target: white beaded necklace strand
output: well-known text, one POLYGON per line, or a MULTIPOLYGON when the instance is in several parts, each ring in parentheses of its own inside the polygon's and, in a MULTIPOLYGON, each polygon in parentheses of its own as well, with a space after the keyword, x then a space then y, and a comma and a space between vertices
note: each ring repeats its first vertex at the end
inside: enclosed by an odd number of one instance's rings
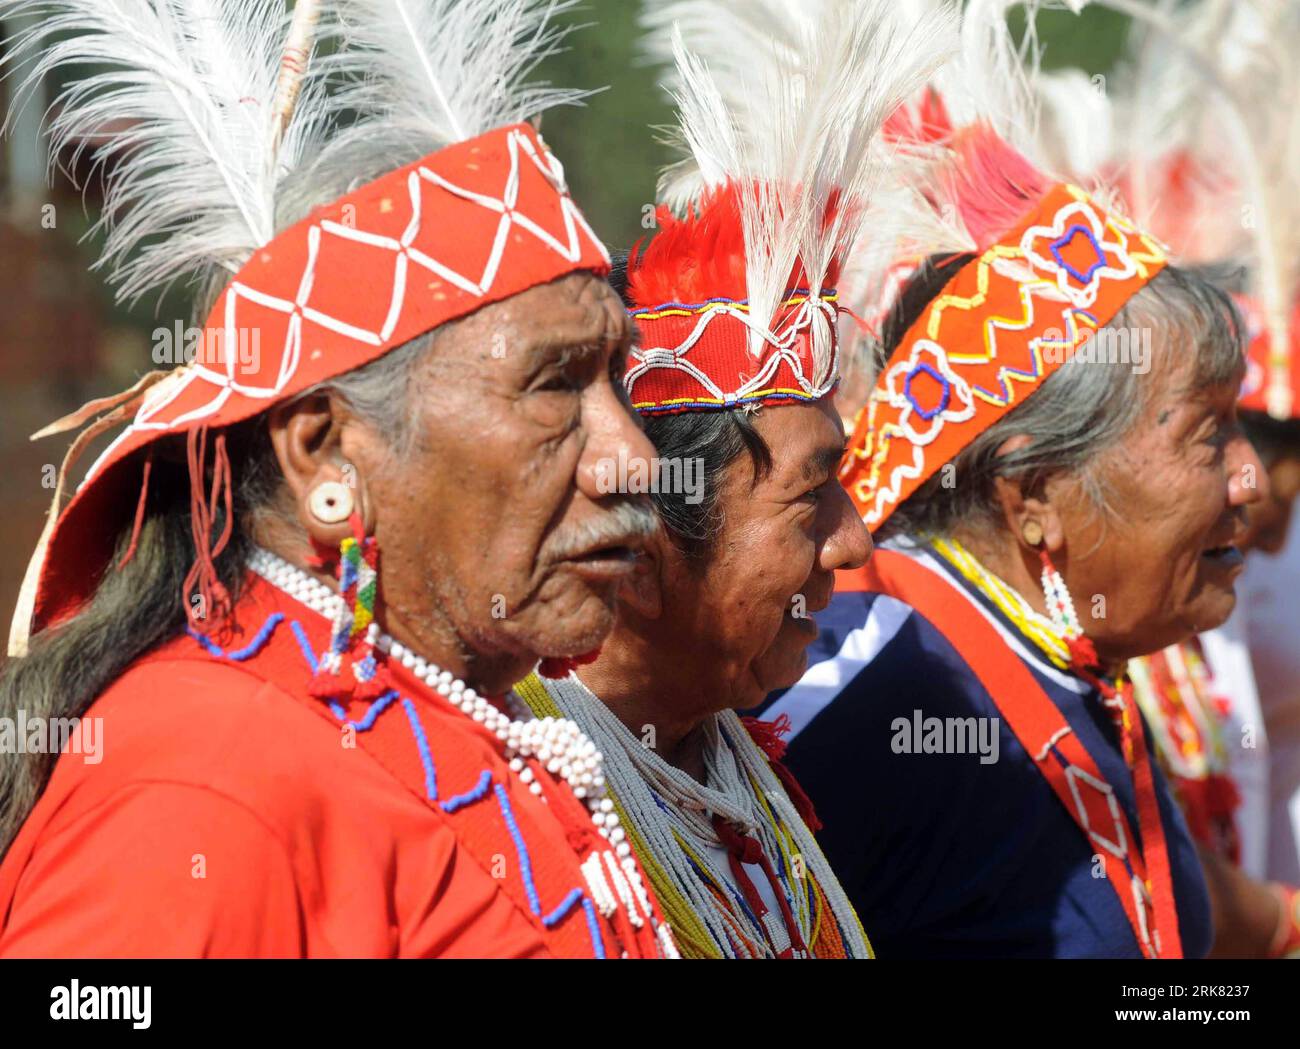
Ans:
MULTIPOLYGON (((742 907, 734 913, 704 887, 692 864, 698 859, 709 870, 716 884, 731 883, 731 874, 713 862, 709 850, 722 847, 710 818, 715 812, 759 839, 770 858, 782 854, 775 829, 759 816, 760 793, 792 840, 792 851, 801 856, 806 873, 816 879, 834 918, 845 935, 845 946, 854 958, 870 957, 870 948, 860 930, 853 908, 807 826, 793 806, 767 760, 733 710, 717 714, 706 728, 711 744, 706 750, 707 784, 702 784, 645 746, 574 673, 565 678, 542 681, 549 696, 564 713, 579 720, 604 746, 608 770, 620 801, 655 862, 660 865, 719 947, 729 953, 728 917, 745 925, 761 955, 773 955, 772 945, 788 946, 788 934, 778 915, 770 913, 760 928, 742 907), (679 834, 696 846, 689 860, 679 834)), ((811 915, 796 896, 791 905, 806 943, 811 934, 811 915)))
MULTIPOLYGON (((461 680, 384 633, 372 621, 367 636, 373 646, 397 662, 502 742, 510 770, 537 796, 542 796, 542 786, 524 760, 534 756, 551 774, 563 779, 589 810, 593 824, 618 857, 595 852, 581 865, 597 907, 608 918, 622 901, 634 926, 640 928, 653 913, 641 876, 612 800, 607 796, 602 755, 574 721, 567 719, 510 717, 461 680)), ((332 622, 343 599, 325 584, 266 549, 255 546, 247 561, 248 568, 280 591, 332 622)), ((679 956, 666 925, 658 925, 658 938, 666 957, 679 956)), ((514 714, 527 714, 526 707, 511 691, 505 699, 514 714)))

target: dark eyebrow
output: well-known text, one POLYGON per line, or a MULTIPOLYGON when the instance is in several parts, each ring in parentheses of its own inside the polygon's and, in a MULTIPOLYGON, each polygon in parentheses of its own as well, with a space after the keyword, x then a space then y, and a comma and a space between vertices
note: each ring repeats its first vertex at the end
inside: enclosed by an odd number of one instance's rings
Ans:
POLYGON ((816 480, 820 477, 833 476, 837 471, 847 445, 847 437, 845 443, 838 445, 825 445, 804 461, 803 472, 805 480, 811 482, 816 480))

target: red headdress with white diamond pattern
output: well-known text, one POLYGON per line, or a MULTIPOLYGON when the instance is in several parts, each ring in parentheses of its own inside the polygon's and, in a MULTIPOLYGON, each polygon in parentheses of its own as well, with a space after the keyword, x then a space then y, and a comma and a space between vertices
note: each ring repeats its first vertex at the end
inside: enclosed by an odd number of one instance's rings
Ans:
MULTIPOLYGON (((211 521, 223 499, 227 515, 223 536, 204 535, 188 587, 200 586, 230 531, 230 480, 223 430, 327 379, 348 372, 453 319, 574 271, 608 272, 609 257, 570 198, 561 166, 525 118, 575 94, 523 86, 520 79, 562 34, 546 28, 556 4, 527 0, 500 11, 479 0, 347 0, 347 39, 337 62, 358 80, 339 97, 362 115, 359 122, 324 145, 345 157, 369 138, 413 159, 271 235, 278 179, 261 188, 262 221, 251 230, 238 230, 248 249, 218 262, 232 274, 208 316, 200 359, 169 373, 155 373, 119 397, 97 401, 41 432, 56 432, 96 420, 75 442, 65 469, 92 435, 129 418, 126 428, 93 465, 67 508, 59 513, 59 494, 23 587, 11 632, 10 653, 22 654, 30 627, 41 628, 76 612, 109 564, 111 543, 145 494, 151 449, 162 436, 187 436, 197 521, 211 521), (213 455, 211 492, 202 492, 209 454, 213 455), (251 338, 261 352, 240 352, 251 338)), ((272 101, 281 59, 300 73, 312 48, 305 23, 316 4, 300 0, 287 50, 278 3, 244 0, 222 20, 200 17, 177 29, 175 0, 139 0, 123 15, 116 5, 89 7, 79 0, 56 0, 60 16, 45 27, 79 34, 52 50, 38 71, 79 59, 107 39, 154 39, 166 65, 134 52, 110 56, 114 72, 72 85, 55 137, 79 134, 115 103, 123 114, 165 125, 146 160, 171 179, 179 155, 191 169, 207 163, 181 148, 174 102, 238 124, 227 135, 239 143, 271 133, 258 114, 287 113, 272 101), (220 55, 248 55, 241 69, 221 68, 220 55), (85 105, 89 87, 108 88, 97 108, 85 105), (231 97, 208 97, 225 77, 231 97), (244 35, 253 17, 261 34, 251 41, 244 35), (252 86, 237 82, 242 69, 252 86)), ((143 208, 160 207, 162 219, 195 218, 193 254, 207 263, 221 244, 203 213, 204 198, 177 201, 169 214, 152 194, 143 208)), ((186 270, 180 249, 144 273, 121 267, 137 292, 186 270)), ((225 154, 211 159, 235 183, 275 164, 256 148, 246 170, 225 154)), ((217 187, 212 210, 248 211, 248 202, 217 187)), ((119 181, 119 204, 143 188, 139 166, 119 181)), ((292 142, 302 121, 320 123, 320 114, 282 116, 292 142)))

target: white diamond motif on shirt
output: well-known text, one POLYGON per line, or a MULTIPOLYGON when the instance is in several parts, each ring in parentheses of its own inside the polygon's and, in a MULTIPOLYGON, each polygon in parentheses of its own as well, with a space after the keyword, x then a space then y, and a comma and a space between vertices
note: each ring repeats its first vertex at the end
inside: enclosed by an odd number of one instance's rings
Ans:
POLYGON ((1080 823, 1091 838, 1118 859, 1125 860, 1127 856, 1127 840, 1117 801, 1110 785, 1093 777, 1073 764, 1066 764, 1065 769, 1066 778, 1078 812, 1080 823), (1090 825, 1088 812, 1080 792, 1080 782, 1087 788, 1094 790, 1105 798, 1110 815, 1113 821, 1114 839, 1109 839, 1090 825))

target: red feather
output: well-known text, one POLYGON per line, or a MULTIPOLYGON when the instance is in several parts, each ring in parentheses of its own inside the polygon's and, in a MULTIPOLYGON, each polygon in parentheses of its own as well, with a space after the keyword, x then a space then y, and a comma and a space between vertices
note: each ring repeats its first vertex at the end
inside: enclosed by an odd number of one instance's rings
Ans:
POLYGON ((964 224, 980 250, 985 250, 1020 223, 1050 189, 1054 183, 986 124, 978 123, 955 132, 952 145, 957 157, 947 176, 946 196, 957 208, 964 224))
MULTIPOLYGON (((747 299, 745 243, 741 215, 741 192, 732 181, 708 191, 687 215, 678 219, 663 205, 655 211, 660 230, 649 242, 642 254, 640 242, 632 251, 628 271, 628 294, 635 308, 656 307, 670 302, 699 303, 714 298, 747 299)), ((790 290, 807 286, 802 265, 796 263, 787 286, 790 290)), ((826 279, 829 287, 833 287, 839 276, 839 266, 834 266, 826 279)), ((828 220, 838 203, 834 200, 828 209, 828 220)))

